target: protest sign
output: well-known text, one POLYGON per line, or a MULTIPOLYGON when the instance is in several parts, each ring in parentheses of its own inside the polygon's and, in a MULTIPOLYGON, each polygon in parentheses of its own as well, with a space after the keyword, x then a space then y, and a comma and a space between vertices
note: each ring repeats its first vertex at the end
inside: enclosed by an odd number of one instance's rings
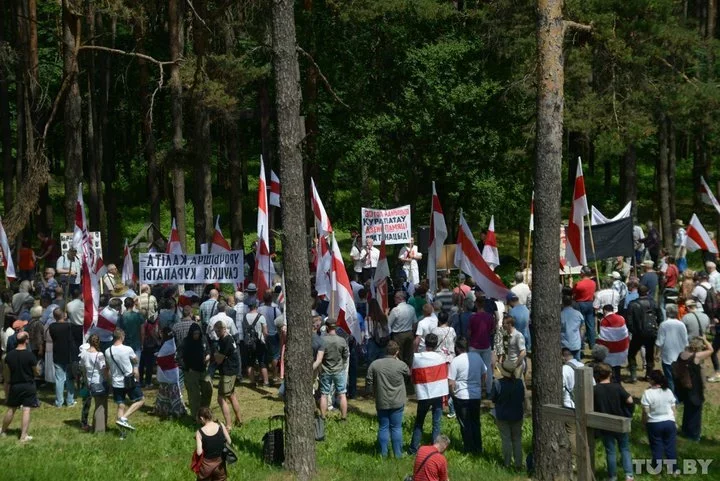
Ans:
POLYGON ((362 208, 361 212, 362 238, 372 237, 376 245, 382 241, 382 227, 384 224, 384 229, 386 244, 404 244, 408 242, 411 236, 411 212, 410 205, 407 205, 387 210, 362 208))
MULTIPOLYGON (((93 248, 94 249, 96 258, 102 258, 102 247, 101 232, 89 232, 93 248)), ((61 233, 60 238, 61 252, 63 256, 67 255, 68 250, 73 244, 73 238, 74 234, 72 232, 68 233, 61 233)))
POLYGON ((189 255, 181 254, 149 253, 142 253, 139 257, 139 263, 140 283, 151 284, 182 284, 186 283, 199 284, 218 283, 241 284, 244 280, 244 254, 242 250, 222 253, 189 255))

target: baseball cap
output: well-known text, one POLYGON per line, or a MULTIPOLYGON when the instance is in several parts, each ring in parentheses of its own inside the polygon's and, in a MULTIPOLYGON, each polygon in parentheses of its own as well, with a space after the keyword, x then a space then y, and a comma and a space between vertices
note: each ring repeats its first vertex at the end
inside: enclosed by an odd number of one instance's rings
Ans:
POLYGON ((513 292, 511 291, 507 294, 506 299, 509 302, 514 301, 519 299, 517 295, 513 292))

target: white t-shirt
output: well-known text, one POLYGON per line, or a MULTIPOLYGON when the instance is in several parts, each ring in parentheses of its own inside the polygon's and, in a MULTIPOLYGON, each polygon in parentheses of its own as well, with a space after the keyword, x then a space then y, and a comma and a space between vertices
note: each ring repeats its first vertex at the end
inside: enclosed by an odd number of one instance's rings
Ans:
POLYGON ((670 389, 652 388, 648 388, 644 393, 641 399, 641 404, 647 413, 647 418, 649 423, 668 421, 676 421, 672 409, 675 404, 675 398, 673 393, 670 389))
POLYGON ((353 261, 353 270, 357 273, 362 273, 363 263, 361 259, 360 251, 357 246, 353 245, 352 250, 351 248, 350 256, 353 261))
POLYGON ((213 341, 217 341, 218 337, 214 330, 214 325, 219 321, 223 321, 231 336, 237 335, 238 331, 234 320, 223 312, 217 314, 209 319, 208 324, 207 333, 209 338, 213 341))
POLYGON ((416 331, 416 336, 420 336, 420 343, 418 348, 418 352, 425 352, 425 342, 424 337, 432 332, 433 329, 437 328, 438 322, 437 317, 433 315, 429 317, 426 317, 419 321, 416 331))
POLYGON ((575 385, 575 368, 583 367, 583 363, 574 359, 572 359, 562 366, 563 386, 563 407, 574 409, 575 407, 572 395, 575 385))
POLYGON ((487 372, 487 368, 484 363, 480 354, 473 352, 460 354, 453 359, 450 364, 448 379, 455 381, 455 387, 454 396, 460 399, 481 399, 482 395, 482 376, 487 372))
POLYGON ((79 354, 80 362, 83 367, 85 373, 87 384, 98 384, 102 382, 104 377, 103 374, 106 364, 104 355, 100 352, 89 352, 84 350, 79 354))
MULTIPOLYGON (((267 326, 267 321, 265 317, 257 312, 252 312, 245 315, 245 321, 248 325, 252 326, 256 319, 259 314, 260 318, 255 326, 258 337, 261 342, 265 343, 265 340, 263 332, 263 326, 267 326)), ((244 325, 243 327, 243 333, 244 331, 244 325)), ((243 322, 242 320, 239 322, 243 322)))
POLYGON ((134 351, 131 347, 124 345, 113 345, 105 351, 104 355, 110 368, 112 383, 112 388, 124 388, 124 378, 133 372, 133 360, 138 361, 134 351))

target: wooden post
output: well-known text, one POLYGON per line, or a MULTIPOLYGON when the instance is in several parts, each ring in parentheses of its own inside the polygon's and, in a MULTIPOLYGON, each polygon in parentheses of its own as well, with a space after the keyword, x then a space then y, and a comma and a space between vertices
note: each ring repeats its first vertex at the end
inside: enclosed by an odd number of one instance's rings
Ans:
POLYGON ((575 423, 576 427, 577 455, 577 465, 578 481, 594 481, 594 455, 595 449, 594 428, 617 433, 629 433, 631 428, 631 418, 594 412, 593 384, 592 369, 588 367, 575 368, 575 379, 574 396, 575 410, 557 405, 543 405, 540 410, 549 418, 568 423, 575 423))

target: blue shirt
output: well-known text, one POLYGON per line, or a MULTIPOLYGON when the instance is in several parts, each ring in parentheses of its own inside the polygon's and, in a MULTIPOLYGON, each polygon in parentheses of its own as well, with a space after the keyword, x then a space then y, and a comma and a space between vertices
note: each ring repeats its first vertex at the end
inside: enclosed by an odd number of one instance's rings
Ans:
POLYGON ((580 331, 580 327, 584 324, 584 316, 578 311, 571 307, 566 307, 562 309, 560 316, 561 320, 561 346, 573 351, 581 350, 582 343, 580 331))
POLYGON ((531 350, 531 342, 529 330, 530 313, 528 308, 524 305, 518 304, 510 310, 509 314, 514 320, 516 329, 523 334, 527 350, 531 350))
POLYGON ((625 298, 624 306, 626 310, 627 309, 630 302, 639 298, 639 294, 637 290, 634 291, 630 291, 625 298))

